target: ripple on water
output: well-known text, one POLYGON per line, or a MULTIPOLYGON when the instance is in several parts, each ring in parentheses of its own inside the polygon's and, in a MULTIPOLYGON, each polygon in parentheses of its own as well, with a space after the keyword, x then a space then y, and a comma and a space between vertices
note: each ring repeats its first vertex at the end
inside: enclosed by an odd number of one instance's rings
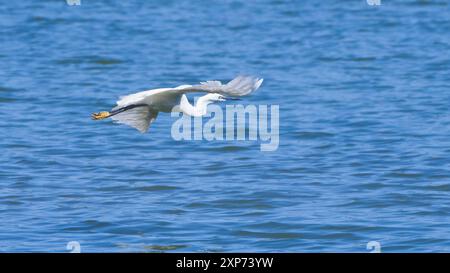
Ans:
POLYGON ((135 187, 134 189, 138 191, 150 192, 151 191, 167 191, 181 189, 181 187, 172 186, 166 185, 156 185, 152 186, 147 186, 135 187))
POLYGON ((149 246, 144 246, 145 251, 146 250, 162 252, 169 251, 173 251, 189 247, 186 245, 147 245, 149 246))
POLYGON ((211 205, 218 208, 229 209, 238 209, 242 208, 259 209, 270 209, 274 207, 274 205, 267 201, 265 201, 258 199, 220 199, 222 200, 218 200, 210 202, 210 206, 211 205))
POLYGON ((202 150, 204 150, 216 152, 236 152, 245 151, 250 149, 250 147, 244 146, 240 146, 226 145, 228 146, 212 147, 206 148, 202 148, 202 150))
POLYGON ((18 100, 14 98, 3 97, 0 97, 0 103, 5 103, 14 102, 18 100))
POLYGON ((295 132, 294 135, 296 138, 303 139, 311 139, 326 138, 333 137, 334 135, 333 133, 323 132, 304 131, 300 131, 302 132, 295 132))
POLYGON ((444 184, 436 185, 428 185, 421 187, 423 189, 428 191, 445 192, 443 193, 450 192, 450 184, 448 183, 442 183, 444 184))
POLYGON ((244 230, 239 230, 232 233, 236 235, 236 236, 249 237, 261 238, 266 239, 294 239, 303 238, 302 234, 298 233, 290 232, 259 232, 244 230))
POLYGON ((125 63, 125 61, 119 59, 113 58, 100 57, 82 56, 78 56, 80 57, 72 58, 67 58, 56 60, 55 63, 59 65, 80 64, 87 64, 106 65, 112 65, 125 63))
POLYGON ((106 228, 113 226, 114 225, 110 222, 101 221, 95 220, 87 220, 80 223, 71 223, 70 226, 64 225, 63 230, 67 232, 87 232, 101 229, 106 228))

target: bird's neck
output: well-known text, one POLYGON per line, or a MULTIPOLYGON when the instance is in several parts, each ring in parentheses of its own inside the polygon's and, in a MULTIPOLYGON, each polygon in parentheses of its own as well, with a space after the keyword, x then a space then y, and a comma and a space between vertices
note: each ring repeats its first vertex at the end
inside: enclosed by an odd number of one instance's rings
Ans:
POLYGON ((207 112, 207 107, 211 102, 205 98, 204 97, 200 97, 197 101, 194 107, 192 104, 190 104, 188 100, 186 95, 183 94, 181 100, 180 104, 180 108, 182 112, 191 116, 197 117, 205 115, 207 112))

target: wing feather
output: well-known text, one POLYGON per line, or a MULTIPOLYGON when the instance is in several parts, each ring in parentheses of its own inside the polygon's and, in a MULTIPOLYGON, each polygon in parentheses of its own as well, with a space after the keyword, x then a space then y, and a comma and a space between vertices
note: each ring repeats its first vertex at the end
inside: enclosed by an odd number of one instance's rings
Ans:
POLYGON ((251 76, 242 76, 242 75, 235 78, 226 84, 223 84, 219 81, 208 81, 202 82, 198 85, 183 85, 173 88, 161 88, 150 90, 140 92, 121 97, 117 102, 116 108, 123 107, 132 104, 140 104, 144 103, 151 104, 154 98, 164 98, 173 94, 181 94, 193 92, 197 92, 218 93, 227 96, 245 96, 257 90, 261 85, 264 79, 251 76))
POLYGON ((115 115, 111 117, 116 123, 126 124, 127 125, 137 129, 142 133, 147 132, 151 123, 157 118, 158 112, 153 110, 152 111, 150 107, 143 106, 137 107, 123 112, 115 115))
POLYGON ((226 84, 225 85, 218 81, 211 81, 201 82, 201 84, 188 87, 180 89, 179 90, 183 92, 198 92, 219 93, 224 95, 233 96, 244 96, 249 94, 257 90, 261 85, 264 79, 251 76, 242 76, 242 75, 235 78, 226 84))

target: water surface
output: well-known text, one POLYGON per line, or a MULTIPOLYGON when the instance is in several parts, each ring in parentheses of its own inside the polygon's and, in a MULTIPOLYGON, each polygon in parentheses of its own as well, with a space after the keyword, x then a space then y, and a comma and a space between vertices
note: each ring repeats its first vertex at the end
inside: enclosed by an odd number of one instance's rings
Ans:
POLYGON ((433 252, 450 251, 450 143, 449 92, 450 68, 449 7, 447 1, 383 1, 380 7, 369 6, 365 1, 207 1, 82 1, 80 6, 69 6, 63 1, 7 1, 0 6, 0 251, 29 252, 65 252, 68 241, 79 241, 83 252, 237 251, 276 252, 366 252, 367 241, 379 241, 383 252, 433 252), (243 102, 250 104, 280 104, 280 145, 276 152, 261 152, 259 141, 174 141, 170 134, 173 117, 161 113, 148 134, 141 134, 129 127, 88 119, 91 112, 110 109, 120 95, 151 88, 192 84, 208 79, 229 80, 240 72, 265 77, 263 88, 243 102))

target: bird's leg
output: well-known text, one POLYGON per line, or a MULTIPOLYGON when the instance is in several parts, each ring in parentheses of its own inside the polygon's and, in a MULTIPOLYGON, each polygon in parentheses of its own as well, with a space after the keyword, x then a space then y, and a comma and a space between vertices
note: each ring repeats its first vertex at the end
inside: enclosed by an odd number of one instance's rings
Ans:
POLYGON ((104 111, 97 113, 93 113, 91 116, 93 120, 99 120, 107 118, 123 112, 137 107, 148 106, 147 104, 133 104, 111 111, 112 112, 104 111))

